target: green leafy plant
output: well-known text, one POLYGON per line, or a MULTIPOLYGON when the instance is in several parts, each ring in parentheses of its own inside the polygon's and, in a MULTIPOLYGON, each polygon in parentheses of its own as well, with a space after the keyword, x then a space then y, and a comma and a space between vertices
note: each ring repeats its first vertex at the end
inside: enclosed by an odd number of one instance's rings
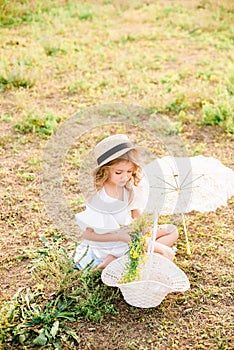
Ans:
MULTIPOLYGON (((73 302, 66 299, 59 295, 43 306, 45 299, 42 292, 36 290, 35 292, 28 288, 24 293, 19 292, 10 303, 6 305, 0 310, 1 320, 0 344, 11 340, 13 344, 29 344, 33 346, 41 346, 54 341, 58 343, 62 333, 66 333, 69 328, 64 326, 65 321, 75 321, 73 309, 69 308, 73 302)), ((69 336, 71 336, 71 332, 69 332, 69 336)))
POLYGON ((189 106, 189 104, 184 94, 178 94, 175 99, 166 105, 165 110, 167 112, 178 113, 183 110, 186 110, 189 106))
POLYGON ((41 115, 35 114, 31 112, 23 119, 14 124, 14 127, 16 131, 23 134, 32 133, 33 133, 41 135, 51 135, 57 128, 57 127, 61 120, 61 118, 50 113, 45 115, 41 115))
POLYGON ((79 13, 78 18, 83 21, 92 20, 93 18, 93 14, 91 10, 89 9, 84 10, 86 9, 83 10, 83 11, 79 13))
POLYGON ((234 111, 232 98, 226 95, 225 95, 221 101, 221 99, 214 103, 205 102, 203 105, 202 111, 203 115, 202 120, 202 124, 211 125, 219 125, 223 127, 226 131, 233 134, 234 132, 234 119, 233 115, 234 111))

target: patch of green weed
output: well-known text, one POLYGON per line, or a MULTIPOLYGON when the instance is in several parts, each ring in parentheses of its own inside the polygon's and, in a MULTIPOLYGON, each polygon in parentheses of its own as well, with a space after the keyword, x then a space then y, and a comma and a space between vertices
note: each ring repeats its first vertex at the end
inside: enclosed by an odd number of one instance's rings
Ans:
POLYGON ((79 13, 78 18, 83 21, 92 20, 93 18, 93 14, 91 10, 90 9, 86 9, 85 11, 85 9, 79 13))
POLYGON ((35 70, 33 71, 27 67, 21 62, 18 62, 18 64, 11 67, 10 66, 6 67, 1 67, 0 72, 0 90, 2 90, 14 88, 30 88, 34 86, 36 82, 36 72, 35 70))
POLYGON ((73 79, 69 84, 68 88, 67 86, 69 92, 71 93, 84 92, 89 92, 91 88, 92 90, 92 85, 87 79, 77 80, 73 79))
POLYGON ((61 117, 57 116, 52 113, 51 113, 44 115, 35 114, 32 112, 28 114, 27 113, 26 117, 19 121, 14 124, 14 129, 18 132, 23 134, 32 133, 48 136, 53 134, 56 129, 57 129, 58 125, 61 121, 61 117))
POLYGON ((206 102, 208 101, 203 102, 202 113, 202 118, 201 123, 207 125, 219 125, 224 128, 227 132, 234 134, 234 102, 233 97, 229 95, 226 91, 211 102, 206 102))
POLYGON ((12 113, 1 113, 0 116, 0 120, 7 123, 11 122, 13 117, 12 118, 12 113))
POLYGON ((227 76, 226 84, 226 88, 229 95, 233 97, 234 95, 234 70, 231 70, 228 77, 227 76))
POLYGON ((38 0, 29 0, 25 1, 15 0, 10 1, 6 0, 0 0, 0 27, 6 27, 18 25, 25 23, 29 23, 34 21, 38 21, 42 20, 43 13, 48 12, 54 7, 59 6, 60 2, 53 0, 42 1, 38 0))
POLYGON ((167 104, 165 108, 166 113, 167 112, 171 112, 176 114, 183 110, 186 110, 189 106, 189 104, 184 94, 178 94, 174 99, 174 100, 167 104))
POLYGON ((47 56, 58 56, 62 54, 66 54, 67 52, 66 50, 60 47, 56 47, 52 45, 48 45, 44 46, 44 49, 47 56))

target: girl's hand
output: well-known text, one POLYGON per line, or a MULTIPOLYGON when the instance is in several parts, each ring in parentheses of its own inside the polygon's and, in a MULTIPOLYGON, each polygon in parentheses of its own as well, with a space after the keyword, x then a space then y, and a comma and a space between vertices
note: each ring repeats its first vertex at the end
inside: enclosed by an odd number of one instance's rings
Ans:
POLYGON ((88 227, 87 227, 85 231, 84 231, 82 236, 84 240, 85 239, 89 239, 87 240, 92 239, 90 237, 93 233, 94 235, 94 230, 92 228, 88 227))
POLYGON ((123 229, 119 230, 117 234, 118 234, 119 240, 123 242, 128 243, 131 241, 131 237, 129 233, 129 230, 127 229, 123 229))

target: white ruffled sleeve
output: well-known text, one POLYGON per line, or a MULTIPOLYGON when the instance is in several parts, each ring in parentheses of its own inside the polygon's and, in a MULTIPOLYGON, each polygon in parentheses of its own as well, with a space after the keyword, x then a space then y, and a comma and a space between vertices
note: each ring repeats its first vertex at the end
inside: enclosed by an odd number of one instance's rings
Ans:
POLYGON ((95 232, 100 234, 110 232, 120 228, 119 224, 117 222, 113 216, 114 215, 98 212, 88 207, 87 208, 87 209, 75 215, 75 220, 77 225, 84 231, 88 227, 89 227, 93 228, 95 232))

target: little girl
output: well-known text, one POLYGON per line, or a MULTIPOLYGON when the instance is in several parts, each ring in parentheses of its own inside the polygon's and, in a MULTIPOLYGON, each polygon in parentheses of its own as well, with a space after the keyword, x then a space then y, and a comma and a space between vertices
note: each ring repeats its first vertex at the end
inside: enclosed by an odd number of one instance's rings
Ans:
MULTIPOLYGON (((139 154, 140 148, 132 144, 126 135, 121 134, 117 134, 104 139, 98 143, 94 150, 97 163, 97 167, 93 172, 96 193, 89 202, 85 211, 75 215, 77 223, 83 231, 83 242, 77 247, 74 259, 77 268, 81 269, 90 264, 99 268, 104 268, 113 260, 125 254, 129 248, 128 243, 130 242, 129 225, 133 219, 139 217, 146 203, 146 198, 141 186, 141 182, 143 175, 142 170, 139 164, 139 154), (126 227, 121 230, 120 225, 126 227)), ((174 251, 170 248, 178 238, 178 233, 177 229, 174 225, 169 224, 158 226, 157 237, 154 248, 154 251, 166 257, 172 261, 174 257, 174 251)))

